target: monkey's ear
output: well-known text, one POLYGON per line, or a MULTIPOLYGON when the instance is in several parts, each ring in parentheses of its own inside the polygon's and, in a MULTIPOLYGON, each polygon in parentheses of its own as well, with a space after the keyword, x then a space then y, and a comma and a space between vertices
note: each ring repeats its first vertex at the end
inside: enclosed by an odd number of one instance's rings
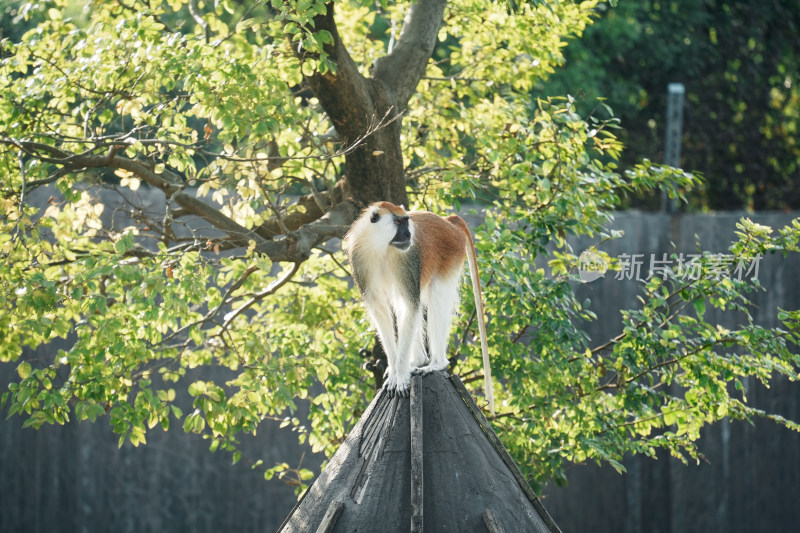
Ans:
POLYGON ((373 211, 370 220, 371 223, 376 223, 380 219, 380 215, 378 211, 373 211))

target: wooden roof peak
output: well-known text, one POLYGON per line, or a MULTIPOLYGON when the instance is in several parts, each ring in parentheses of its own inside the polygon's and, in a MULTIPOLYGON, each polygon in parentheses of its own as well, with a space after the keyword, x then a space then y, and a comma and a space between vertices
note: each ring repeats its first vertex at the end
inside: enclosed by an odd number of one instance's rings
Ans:
POLYGON ((414 376, 409 397, 392 396, 381 390, 321 474, 298 503, 279 529, 279 533, 400 532, 428 533, 515 532, 560 533, 559 529, 542 505, 459 378, 441 372, 414 376))

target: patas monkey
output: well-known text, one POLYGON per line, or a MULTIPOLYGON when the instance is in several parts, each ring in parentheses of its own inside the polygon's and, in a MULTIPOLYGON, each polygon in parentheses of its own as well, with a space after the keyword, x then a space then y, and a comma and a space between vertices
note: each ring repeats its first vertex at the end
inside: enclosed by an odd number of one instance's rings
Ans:
POLYGON ((483 358, 486 397, 490 410, 494 415, 494 404, 482 299, 474 246, 468 227, 463 219, 455 215, 444 217, 425 211, 406 212, 404 208, 388 202, 379 202, 369 206, 354 223, 345 238, 345 247, 350 259, 355 281, 361 292, 369 316, 376 329, 388 360, 386 390, 403 395, 407 394, 412 370, 426 373, 445 369, 448 365, 446 353, 452 318, 458 304, 458 287, 466 252, 469 263, 483 358))

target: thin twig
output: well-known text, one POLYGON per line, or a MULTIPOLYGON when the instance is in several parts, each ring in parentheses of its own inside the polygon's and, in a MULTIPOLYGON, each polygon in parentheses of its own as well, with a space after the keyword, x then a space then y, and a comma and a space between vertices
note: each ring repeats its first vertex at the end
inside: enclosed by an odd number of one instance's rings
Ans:
POLYGON ((226 330, 234 319, 246 310, 265 298, 273 294, 292 279, 299 269, 301 264, 298 262, 293 264, 292 268, 280 278, 271 283, 264 291, 257 293, 241 306, 225 315, 222 327, 222 331, 226 330))

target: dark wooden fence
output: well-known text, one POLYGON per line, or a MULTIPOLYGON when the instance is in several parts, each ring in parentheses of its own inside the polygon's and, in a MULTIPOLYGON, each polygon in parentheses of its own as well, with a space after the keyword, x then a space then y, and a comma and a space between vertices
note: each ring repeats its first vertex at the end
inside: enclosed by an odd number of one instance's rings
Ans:
MULTIPOLYGON (((755 533, 765 531, 794 531, 800 523, 800 505, 796 504, 800 479, 800 435, 767 421, 757 420, 754 425, 726 421, 703 430, 699 447, 706 459, 699 464, 686 464, 661 454, 657 460, 637 457, 626 460, 627 475, 619 475, 611 468, 592 465, 575 467, 569 475, 570 484, 567 488, 548 487, 544 503, 564 532, 669 533, 755 533)), ((649 267, 650 255, 675 251, 687 254, 703 251, 725 253, 741 214, 689 215, 676 216, 626 213, 619 215, 612 226, 625 232, 624 238, 606 243, 602 248, 612 256, 644 254, 643 277, 649 267)), ((771 255, 763 258, 759 265, 758 279, 765 290, 754 295, 756 306, 751 313, 756 323, 766 326, 777 326, 777 308, 796 309, 800 306, 800 258, 771 255)), ((580 295, 590 299, 599 319, 586 327, 592 339, 600 342, 620 332, 619 309, 636 307, 636 280, 617 280, 611 275, 579 287, 580 295)), ((800 416, 800 385, 780 378, 767 389, 751 379, 746 382, 748 400, 759 407, 795 420, 800 416)), ((751 215, 752 220, 777 228, 782 227, 797 217, 797 213, 751 215)), ((716 313, 709 306, 706 312, 722 325, 733 326, 742 316, 716 313)), ((590 242, 576 241, 575 249, 580 252, 590 242)))
MULTIPOLYGON (((246 459, 234 466, 225 452, 210 453, 206 442, 175 427, 166 433, 156 430, 149 435, 146 447, 117 446, 117 437, 103 421, 32 430, 20 428, 20 418, 0 421, 0 532, 21 532, 270 532, 276 530, 296 500, 293 490, 277 480, 265 481, 260 472, 251 470, 246 459)), ((759 420, 753 425, 726 422, 704 429, 700 447, 707 461, 686 466, 665 456, 658 459, 628 458, 626 476, 596 465, 577 466, 570 471, 568 488, 548 487, 542 501, 564 532, 633 532, 652 533, 792 531, 800 521, 800 506, 796 502, 800 480, 800 435, 759 420)), ((739 214, 665 216, 623 213, 612 226, 625 231, 625 238, 603 245, 611 255, 630 254, 662 254, 676 250, 691 253, 698 249, 725 252, 739 214)), ((793 309, 800 303, 800 260, 766 256, 759 267, 759 278, 766 290, 757 296, 756 322, 774 326, 777 307, 793 309)), ((582 296, 590 298, 600 319, 586 328, 597 343, 616 334, 620 328, 618 310, 636 306, 637 281, 616 279, 611 275, 579 287, 582 296)), ((269 425, 244 442, 245 455, 315 468, 321 461, 296 444, 294 434, 269 425)), ((800 385, 778 380, 769 390, 750 382, 747 397, 757 405, 796 420, 800 419, 800 385)), ((789 215, 754 215, 755 221, 781 227, 793 218, 789 215)), ((5 390, 14 372, 13 365, 0 365, 0 390, 5 390)), ((577 252, 589 242, 575 241, 577 252)), ((718 317, 724 323, 737 317, 718 317)))

